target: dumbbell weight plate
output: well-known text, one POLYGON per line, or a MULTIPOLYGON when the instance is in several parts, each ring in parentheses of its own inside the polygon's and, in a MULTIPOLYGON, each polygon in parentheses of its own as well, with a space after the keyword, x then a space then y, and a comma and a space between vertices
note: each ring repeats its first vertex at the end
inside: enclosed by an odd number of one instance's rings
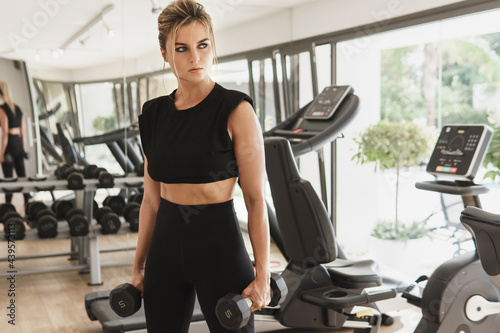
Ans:
POLYGON ((14 217, 16 217, 22 219, 21 215, 15 211, 8 211, 3 215, 2 222, 3 223, 7 222, 10 219, 14 217))
POLYGON ((116 234, 119 230, 121 226, 121 222, 119 217, 113 212, 109 213, 106 213, 100 217, 101 232, 104 234, 116 234))
POLYGON ((118 195, 114 196, 109 196, 103 200, 103 205, 110 207, 117 215, 122 215, 124 207, 125 207, 125 200, 122 196, 118 195))
POLYGON ((66 179, 67 179, 68 188, 71 189, 75 190, 82 189, 85 187, 83 180, 83 176, 81 173, 77 172, 73 172, 69 174, 66 179))
POLYGON ((68 219, 68 223, 70 230, 70 235, 74 237, 87 235, 89 231, 89 223, 87 219, 84 215, 74 214, 74 215, 69 218, 71 219, 68 219))
POLYGON ((87 165, 84 169, 84 175, 86 179, 90 179, 95 177, 94 176, 95 171, 98 167, 95 165, 87 165))
POLYGON ((12 204, 8 203, 4 203, 0 205, 0 221, 4 222, 4 218, 3 218, 6 213, 13 211, 15 212, 16 210, 14 206, 12 204))
POLYGON ((140 204, 136 202, 128 202, 125 207, 123 211, 123 215, 126 221, 129 222, 131 231, 136 232, 138 231, 139 223, 140 204))
POLYGON ((108 213, 113 213, 112 209, 110 207, 104 206, 95 211, 94 218, 98 221, 96 222, 100 223, 102 216, 103 216, 108 213))
POLYGON ((285 300, 288 293, 288 289, 285 282, 284 278, 280 275, 276 273, 271 273, 270 286, 272 293, 271 301, 268 306, 273 307, 275 307, 281 304, 285 300))
POLYGON ((39 201, 32 201, 31 203, 30 201, 26 208, 27 210, 26 212, 30 220, 36 220, 37 214, 39 210, 47 208, 47 207, 43 202, 39 201))
POLYGON ((80 208, 74 207, 75 208, 71 208, 66 214, 65 219, 68 220, 74 215, 81 215, 85 216, 85 214, 84 210, 80 208))
POLYGON ((51 208, 56 215, 57 219, 64 219, 69 210, 74 207, 73 203, 71 201, 67 200, 57 200, 52 204, 51 208))
POLYGON ((24 224, 24 222, 21 218, 13 217, 4 223, 4 229, 5 239, 12 240, 20 240, 24 239, 25 235, 26 228, 24 224))
POLYGON ((110 292, 109 302, 112 309, 115 313, 122 317, 131 316, 139 310, 141 306, 141 294, 139 290, 135 287, 129 283, 125 283, 118 286, 110 292))
POLYGON ((45 215, 37 219, 37 226, 38 234, 40 238, 53 238, 57 236, 57 221, 54 216, 49 215, 45 215))
POLYGON ((49 215, 55 218, 56 218, 56 214, 50 209, 46 207, 46 208, 41 209, 36 212, 36 220, 38 220, 42 217, 46 215, 49 215))
POLYGON ((98 178, 100 187, 105 188, 110 188, 114 186, 114 179, 113 175, 112 175, 106 171, 102 171, 104 172, 100 172, 98 178))
POLYGON ((251 313, 250 308, 251 304, 247 303, 247 301, 241 295, 235 294, 228 294, 217 302, 216 309, 216 315, 220 323, 225 329, 235 331, 244 326, 248 323, 251 313))

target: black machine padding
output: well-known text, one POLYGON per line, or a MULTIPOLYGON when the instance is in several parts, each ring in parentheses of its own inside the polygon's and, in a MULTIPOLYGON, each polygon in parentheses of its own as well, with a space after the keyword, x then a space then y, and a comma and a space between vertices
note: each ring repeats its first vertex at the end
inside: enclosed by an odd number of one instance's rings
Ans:
POLYGON ((500 215, 488 212, 476 207, 468 206, 462 213, 460 219, 462 223, 472 234, 476 242, 476 248, 484 270, 489 276, 495 276, 500 274, 500 215))
POLYGON ((292 261, 301 262, 313 261, 312 265, 331 262, 337 258, 336 244, 333 227, 327 211, 309 182, 301 178, 294 159, 289 141, 284 138, 277 137, 265 138, 266 162, 266 167, 279 225, 285 249, 288 256, 292 261))

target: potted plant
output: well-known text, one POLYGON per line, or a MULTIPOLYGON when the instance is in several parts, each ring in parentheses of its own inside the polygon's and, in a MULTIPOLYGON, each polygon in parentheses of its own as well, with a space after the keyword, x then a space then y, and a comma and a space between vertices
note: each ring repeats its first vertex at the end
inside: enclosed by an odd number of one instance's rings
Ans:
POLYGON ((422 222, 414 222, 408 225, 400 223, 398 216, 399 190, 399 179, 401 167, 418 166, 424 158, 428 157, 430 150, 430 138, 429 131, 425 128, 413 122, 405 121, 391 122, 385 119, 375 124, 370 126, 358 135, 360 136, 354 139, 357 145, 357 152, 353 157, 358 163, 362 164, 375 162, 375 172, 377 169, 384 170, 390 168, 396 168, 395 208, 395 221, 379 221, 373 231, 372 235, 377 238, 404 241, 415 238, 421 237, 426 234, 426 230, 422 222))

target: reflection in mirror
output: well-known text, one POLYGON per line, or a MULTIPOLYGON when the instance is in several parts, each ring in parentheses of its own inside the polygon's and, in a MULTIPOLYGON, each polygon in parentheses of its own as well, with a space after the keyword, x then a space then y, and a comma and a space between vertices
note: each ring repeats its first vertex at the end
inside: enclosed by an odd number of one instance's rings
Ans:
MULTIPOLYGON (((20 156, 25 168, 25 175, 18 174, 18 168, 14 167, 13 163, 8 163, 8 160, 2 163, 2 178, 20 177, 32 175, 35 175, 37 167, 36 160, 33 156, 36 156, 36 149, 34 146, 34 136, 33 125, 35 117, 29 79, 25 63, 21 61, 0 58, 0 79, 4 84, 0 104, 4 112, 6 122, 3 124, 3 130, 8 130, 12 128, 12 124, 8 125, 7 113, 10 108, 7 103, 9 102, 8 91, 10 91, 11 102, 21 110, 23 116, 22 120, 25 131, 13 130, 19 133, 14 135, 8 134, 0 143, 0 145, 6 145, 3 159, 8 155, 16 159, 16 156, 12 156, 14 153, 9 154, 10 149, 14 148, 15 140, 14 136, 20 135, 24 143, 23 147, 30 157, 29 159, 25 159, 20 156)), ((21 141, 17 141, 21 144, 21 141)))

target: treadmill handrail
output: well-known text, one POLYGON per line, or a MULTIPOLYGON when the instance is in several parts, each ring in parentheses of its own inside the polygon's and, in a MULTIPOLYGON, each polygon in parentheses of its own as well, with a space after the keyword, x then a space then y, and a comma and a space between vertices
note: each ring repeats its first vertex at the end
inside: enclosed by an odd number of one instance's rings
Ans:
POLYGON ((112 131, 104 134, 88 137, 83 137, 73 138, 73 142, 80 142, 86 145, 90 145, 103 144, 117 141, 123 139, 128 138, 135 137, 139 135, 139 130, 136 126, 132 125, 131 126, 112 131))

